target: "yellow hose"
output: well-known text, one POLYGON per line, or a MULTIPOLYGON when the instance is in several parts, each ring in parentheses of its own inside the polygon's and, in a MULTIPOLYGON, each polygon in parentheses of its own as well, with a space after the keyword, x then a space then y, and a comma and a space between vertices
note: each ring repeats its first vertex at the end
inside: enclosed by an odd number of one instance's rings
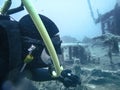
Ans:
POLYGON ((11 0, 6 0, 3 6, 0 11, 1 14, 6 14, 6 13, 10 7, 11 5, 11 0))
POLYGON ((37 12, 33 6, 31 1, 29 0, 22 0, 22 1, 24 5, 31 17, 34 23, 42 38, 45 44, 52 59, 56 72, 57 75, 54 76, 56 77, 60 75, 62 70, 61 71, 60 65, 57 54, 56 53, 55 49, 50 38, 46 29, 42 21, 37 12))

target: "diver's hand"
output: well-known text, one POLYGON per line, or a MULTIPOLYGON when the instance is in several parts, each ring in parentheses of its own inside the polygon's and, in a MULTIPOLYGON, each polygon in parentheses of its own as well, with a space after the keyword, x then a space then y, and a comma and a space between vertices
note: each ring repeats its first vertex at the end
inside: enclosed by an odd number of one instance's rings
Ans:
POLYGON ((60 80, 64 85, 66 87, 76 87, 78 83, 80 86, 81 83, 80 78, 77 76, 72 74, 71 71, 72 70, 63 70, 61 73, 60 80))

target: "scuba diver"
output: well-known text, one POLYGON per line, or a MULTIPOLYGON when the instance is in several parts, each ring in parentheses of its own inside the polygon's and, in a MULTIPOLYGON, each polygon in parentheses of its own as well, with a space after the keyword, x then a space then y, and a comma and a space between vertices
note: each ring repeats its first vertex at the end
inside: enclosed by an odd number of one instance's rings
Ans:
MULTIPOLYGON (((62 71, 60 76, 58 77, 53 77, 52 74, 53 69, 54 71, 54 66, 51 60, 50 56, 44 43, 41 36, 39 34, 29 14, 23 17, 18 21, 11 20, 10 15, 14 13, 21 12, 19 11, 24 10, 23 4, 21 4, 20 7, 8 10, 5 14, 6 15, 0 15, 0 43, 1 41, 0 48, 0 90, 2 90, 2 86, 5 81, 8 80, 15 84, 23 78, 26 77, 34 81, 42 81, 57 80, 63 83, 65 87, 76 87, 77 84, 81 84, 80 80, 78 76, 72 74, 71 70, 64 70, 62 71), (24 63, 24 59, 25 59, 27 55, 31 55, 32 61, 26 64, 24 63)), ((62 53, 61 50, 61 41, 59 35, 58 36, 59 31, 55 23, 45 16, 41 15, 39 15, 41 18, 44 24, 51 39, 56 51, 59 57, 62 53)))

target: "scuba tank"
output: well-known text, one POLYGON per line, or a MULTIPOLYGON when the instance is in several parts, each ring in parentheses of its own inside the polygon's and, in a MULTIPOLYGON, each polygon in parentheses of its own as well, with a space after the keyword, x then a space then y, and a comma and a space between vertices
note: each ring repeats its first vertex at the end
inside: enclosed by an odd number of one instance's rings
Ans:
POLYGON ((18 22, 14 21, 11 20, 9 16, 5 16, 1 15, 0 18, 1 18, 0 21, 0 35, 1 33, 0 38, 0 43, 1 41, 0 47, 0 51, 4 60, 9 63, 8 65, 9 69, 12 69, 18 65, 18 62, 13 62, 13 60, 20 61, 21 59, 21 45, 20 32, 18 24, 18 22))
POLYGON ((16 62, 17 60, 20 61, 21 59, 21 44, 20 40, 21 42, 19 35, 20 37, 20 33, 18 27, 18 22, 10 20, 10 18, 11 17, 7 16, 0 15, 0 89, 3 82, 4 82, 10 70, 11 70, 17 66, 18 66, 18 62, 16 62), (12 60, 16 60, 15 62, 12 60), (18 43, 15 43, 16 42, 18 43))

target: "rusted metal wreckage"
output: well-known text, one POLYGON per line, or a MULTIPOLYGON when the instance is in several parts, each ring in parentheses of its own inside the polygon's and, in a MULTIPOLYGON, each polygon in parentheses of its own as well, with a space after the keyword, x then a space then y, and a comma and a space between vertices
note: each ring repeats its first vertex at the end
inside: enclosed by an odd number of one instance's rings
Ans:
POLYGON ((100 14, 98 10, 97 9, 98 16, 97 20, 94 16, 94 15, 91 4, 90 0, 86 0, 88 1, 89 8, 91 13, 91 16, 93 20, 95 23, 96 24, 100 23, 101 25, 102 34, 111 33, 116 35, 120 35, 120 5, 119 4, 120 0, 117 0, 116 4, 114 8, 108 12, 107 12, 104 14, 100 14))

